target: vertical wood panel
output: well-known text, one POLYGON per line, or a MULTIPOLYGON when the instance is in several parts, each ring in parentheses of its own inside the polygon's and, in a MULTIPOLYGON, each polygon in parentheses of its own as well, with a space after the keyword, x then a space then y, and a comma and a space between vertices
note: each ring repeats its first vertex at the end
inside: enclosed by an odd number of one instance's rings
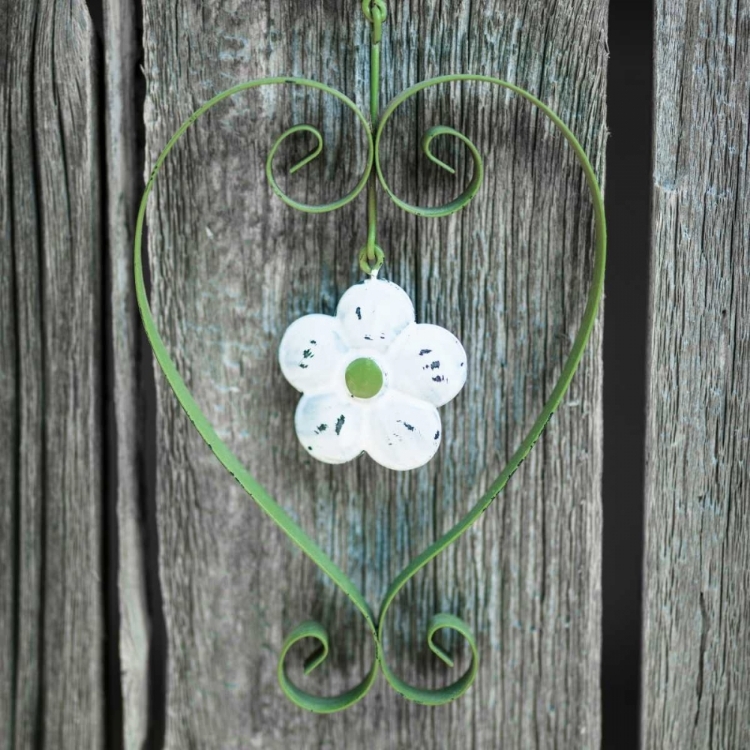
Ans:
POLYGON ((747 460, 750 437, 747 406, 750 389, 750 258, 748 161, 750 100, 750 3, 724 0, 657 1, 656 6, 655 142, 646 485, 647 521, 642 745, 648 748, 737 748, 750 746, 750 486, 747 460))
MULTIPOLYGON (((17 395, 19 368, 17 340, 17 314, 15 299, 14 258, 12 250, 12 193, 10 135, 8 127, 1 127, 0 132, 0 178, 2 182, 0 193, 0 644, 0 727, 7 727, 5 733, 0 735, 0 747, 7 750, 12 747, 15 683, 17 534, 18 504, 17 490, 19 479, 18 444, 21 415, 17 395)), ((13 29, 11 15, 4 11, 0 17, 0 122, 7 123, 10 109, 10 41, 13 29)))
MULTIPOLYGON (((403 566, 474 503, 517 445, 555 380, 581 318, 592 258, 590 201, 575 158, 549 125, 514 97, 483 85, 457 85, 403 108, 383 149, 386 172, 401 196, 434 204, 455 194, 455 184, 414 156, 423 129, 439 122, 465 129, 486 156, 488 179, 468 210, 444 220, 414 219, 382 200, 380 239, 389 259, 384 275, 402 285, 416 302, 418 320, 454 329, 467 347, 472 374, 463 395, 441 411, 446 439, 437 458, 422 470, 400 475, 377 468, 365 457, 339 468, 314 463, 298 445, 292 428, 296 395, 281 377, 275 356, 285 326, 304 313, 334 311, 337 298, 359 277, 355 259, 365 235, 363 199, 333 215, 300 216, 271 196, 262 167, 272 140, 293 122, 319 124, 326 138, 325 156, 294 177, 293 194, 312 200, 344 194, 364 160, 363 142, 351 120, 329 102, 293 90, 242 94, 201 119, 163 169, 148 212, 153 308, 188 385, 224 437, 253 472, 363 589, 376 608, 388 583, 403 566)), ((423 644, 427 620, 443 609, 468 619, 477 633, 483 658, 477 683, 461 701, 435 710, 406 703, 382 681, 362 703, 338 716, 309 715, 288 704, 275 683, 276 658, 285 633, 310 615, 326 622, 334 640, 332 663, 324 668, 321 690, 332 694, 362 677, 374 655, 365 629, 343 597, 288 543, 213 459, 157 375, 160 571, 168 633, 167 747, 430 747, 599 747, 601 376, 599 325, 578 376, 547 434, 481 523, 409 586, 396 604, 387 642, 391 661, 406 679, 433 686, 449 679, 423 644)), ((368 31, 357 2, 273 3, 144 1, 147 170, 180 122, 212 94, 249 78, 286 73, 321 79, 366 105, 368 31)), ((484 3, 391 2, 384 35, 384 102, 416 80, 446 72, 482 72, 517 82, 551 104, 577 133, 602 175, 605 137, 606 3, 602 0, 500 0, 484 3)), ((466 156, 453 144, 440 144, 444 158, 459 165, 457 180, 467 178, 466 156)))
POLYGON ((16 747, 83 748, 102 747, 103 705, 102 586, 100 576, 101 499, 100 228, 100 201, 93 38, 86 6, 82 1, 64 2, 5 2, 2 21, 5 38, 2 101, 4 185, 2 221, 3 308, 9 300, 15 312, 2 323, 2 408, 10 414, 1 445, 2 483, 13 483, 8 494, 3 493, 3 512, 9 523, 0 526, 0 548, 11 557, 12 587, 3 589, 0 636, 12 639, 14 656, 1 667, 0 711, 5 741, 16 747))

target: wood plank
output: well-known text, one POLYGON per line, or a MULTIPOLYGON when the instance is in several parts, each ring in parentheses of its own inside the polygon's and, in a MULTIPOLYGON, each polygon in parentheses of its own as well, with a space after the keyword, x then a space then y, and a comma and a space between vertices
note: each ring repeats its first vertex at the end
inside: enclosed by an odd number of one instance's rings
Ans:
POLYGON ((750 431, 747 403, 750 390, 750 236, 746 218, 750 211, 748 164, 750 101, 750 3, 724 0, 658 1, 656 7, 655 145, 647 435, 645 609, 642 740, 646 748, 737 748, 750 746, 750 487, 747 459, 750 431))
POLYGON ((3 663, 0 715, 9 730, 4 739, 14 747, 84 748, 101 747, 103 718, 101 548, 101 496, 100 231, 100 204, 94 42, 84 1, 6 2, 3 15, 6 63, 3 67, 2 116, 8 130, 3 141, 3 177, 9 189, 4 198, 2 221, 4 284, 8 285, 15 314, 3 328, 3 406, 15 411, 10 434, 2 440, 3 482, 13 482, 8 498, 13 522, 0 526, 0 547, 14 554, 12 603, 0 611, 0 633, 12 632, 14 659, 3 663), (6 479, 5 466, 14 466, 6 479), (4 398, 12 392, 11 406, 4 398))
MULTIPOLYGON (((455 194, 457 184, 415 157, 419 136, 431 124, 450 124, 470 134, 487 158, 486 184, 469 209, 444 220, 415 219, 381 200, 380 242, 389 257, 384 275, 402 285, 416 302, 418 319, 454 329, 467 347, 472 375, 461 397, 441 411, 446 439, 436 459, 421 470, 401 475, 376 468, 366 457, 337 468, 314 463, 298 445, 292 427, 297 396, 278 371, 276 350, 285 327, 304 312, 332 313, 342 291, 359 278, 355 256, 366 235, 363 199, 334 214, 313 217, 297 214, 271 196, 262 166, 273 139, 294 122, 320 125, 327 145, 322 158, 296 175, 290 191, 311 201, 339 196, 354 185, 365 147, 352 118, 322 99, 293 90, 242 94, 201 119, 161 172, 148 214, 153 303, 161 329, 190 387, 223 436, 254 473, 360 586, 376 609, 388 583, 402 567, 475 502, 519 442, 552 386, 580 320, 592 263, 591 204, 574 157, 549 125, 511 95, 484 85, 453 86, 403 108, 386 139, 382 156, 392 186, 405 198, 434 204, 455 194)), ((158 512, 161 578, 168 635, 167 747, 316 747, 599 747, 601 376, 599 324, 590 349, 549 432, 478 526, 407 587, 395 605, 387 641, 390 660, 404 678, 425 685, 443 684, 450 678, 425 649, 427 619, 443 609, 467 619, 476 630, 483 658, 476 684, 461 701, 436 709, 406 703, 381 680, 365 701, 337 716, 305 714, 287 702, 276 685, 276 660, 283 638, 297 623, 312 616, 327 623, 335 651, 318 680, 325 695, 354 684, 368 669, 373 649, 363 625, 339 592, 280 534, 214 461, 158 375, 158 512)), ((215 93, 248 78, 287 73, 325 80, 366 106, 369 30, 357 4, 335 0, 320 4, 281 2, 252 7, 238 0, 174 5, 166 0, 144 0, 147 170, 179 123, 215 93)), ((575 130, 602 174, 605 142, 606 1, 495 0, 478 8, 466 2, 391 4, 384 34, 383 103, 420 78, 459 70, 498 75, 524 86, 552 105, 575 130)), ((439 152, 458 167, 457 181, 468 177, 465 154, 452 143, 441 143, 439 152)))
MULTIPOLYGON (((0 472, 0 727, 8 728, 4 734, 0 734, 0 748, 11 750, 12 745, 15 692, 16 610, 17 591, 16 584, 18 547, 17 538, 19 462, 18 443, 21 413, 17 390, 19 373, 15 295, 14 260, 11 244, 12 238, 12 177, 10 167, 11 158, 9 129, 3 127, 0 131, 0 178, 2 182, 0 193, 0 472)), ((10 39, 14 27, 9 13, 1 13, 0 19, 0 121, 8 123, 10 105, 10 39)))
POLYGON ((147 528, 143 495, 144 475, 143 440, 143 384, 139 376, 142 337, 133 290, 133 239, 136 213, 142 187, 139 173, 142 156, 137 143, 138 124, 136 120, 138 111, 136 84, 139 49, 136 37, 136 9, 132 0, 104 0, 103 15, 106 87, 107 247, 107 265, 111 346, 111 381, 107 384, 113 395, 111 409, 108 413, 114 442, 110 481, 116 506, 119 621, 119 639, 124 745, 127 750, 143 748, 148 734, 149 710, 149 666, 151 630, 148 608, 145 550, 147 528))

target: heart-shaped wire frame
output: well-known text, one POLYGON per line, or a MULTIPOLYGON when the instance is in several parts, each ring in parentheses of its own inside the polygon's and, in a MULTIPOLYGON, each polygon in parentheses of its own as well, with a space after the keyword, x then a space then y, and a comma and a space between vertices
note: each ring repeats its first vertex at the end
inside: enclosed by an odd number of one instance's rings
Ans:
POLYGON ((603 198, 593 169, 580 143, 555 112, 526 91, 506 81, 492 77, 466 74, 442 76, 423 81, 403 91, 386 106, 374 135, 369 122, 351 99, 333 88, 313 80, 290 77, 273 77, 246 82, 220 93, 195 111, 176 131, 156 161, 145 188, 137 218, 134 253, 134 269, 137 300, 143 324, 155 356, 178 401, 215 456, 240 485, 302 551, 347 595, 366 620, 375 644, 375 657, 370 671, 359 684, 338 696, 319 696, 303 690, 291 681, 286 668, 286 655, 297 642, 314 638, 320 647, 305 662, 305 674, 309 674, 327 658, 330 642, 324 626, 315 622, 303 622, 286 638, 278 662, 278 677, 282 690, 293 703, 316 713, 330 713, 346 709, 366 696, 381 669, 392 687, 409 700, 428 705, 442 705, 460 696, 472 685, 478 669, 478 646, 467 624, 451 614, 439 613, 429 623, 427 641, 430 649, 451 668, 454 661, 433 639, 440 629, 454 630, 465 638, 473 654, 467 670, 454 682, 439 689, 427 689, 407 684, 393 672, 386 661, 383 646, 384 623, 390 605, 408 580, 472 526, 493 502, 536 443, 569 387, 593 328, 603 290, 606 253, 606 225, 603 198), (262 86, 291 84, 318 90, 333 95, 356 114, 367 134, 368 152, 365 172, 351 192, 333 203, 317 205, 302 204, 284 194, 273 174, 273 159, 283 140, 301 130, 313 134, 318 141, 315 150, 292 168, 293 173, 320 154, 324 142, 317 128, 301 124, 286 131, 274 142, 266 162, 266 173, 273 191, 289 206, 312 214, 337 210, 357 197, 367 183, 374 165, 381 187, 401 209, 422 216, 445 216, 463 208, 480 189, 484 168, 478 151, 468 137, 451 128, 440 126, 428 130, 421 143, 426 156, 441 167, 453 171, 430 152, 430 142, 436 137, 447 135, 459 138, 468 148, 475 166, 472 180, 459 197, 440 207, 418 207, 398 199, 386 182, 379 159, 379 148, 384 127, 395 110, 408 98, 432 86, 463 81, 499 85, 523 97, 551 120, 572 148, 583 169, 593 201, 596 237, 593 276, 580 328, 553 391, 512 458, 469 512, 454 526, 409 563, 388 587, 377 618, 359 589, 252 476, 220 438, 184 383, 159 333, 148 303, 142 264, 142 234, 148 198, 160 168, 177 141, 196 120, 219 102, 240 92, 262 86))

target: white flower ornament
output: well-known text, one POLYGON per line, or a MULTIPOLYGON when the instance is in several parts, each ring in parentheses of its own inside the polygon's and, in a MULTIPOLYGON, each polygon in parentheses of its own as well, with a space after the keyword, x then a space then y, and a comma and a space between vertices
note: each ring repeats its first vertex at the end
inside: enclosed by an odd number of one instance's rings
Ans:
POLYGON ((434 456, 440 444, 442 429, 438 408, 458 395, 466 380, 466 353, 458 339, 445 329, 436 325, 416 323, 413 304, 406 293, 395 284, 373 277, 348 289, 339 302, 335 316, 312 314, 298 319, 285 332, 279 348, 279 361, 283 374, 292 386, 303 393, 295 413, 295 429, 300 442, 315 459, 333 464, 346 462, 365 452, 379 464, 394 470, 409 470, 422 466, 434 456))

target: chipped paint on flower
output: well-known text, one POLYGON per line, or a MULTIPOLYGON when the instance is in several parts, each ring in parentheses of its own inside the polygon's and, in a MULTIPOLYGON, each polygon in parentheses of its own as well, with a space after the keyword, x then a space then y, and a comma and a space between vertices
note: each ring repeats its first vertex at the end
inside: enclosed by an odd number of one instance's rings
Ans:
POLYGON ((323 462, 335 464, 346 462, 365 452, 381 465, 394 470, 416 469, 428 462, 438 450, 442 432, 438 408, 457 396, 466 381, 466 354, 459 340, 445 329, 435 325, 416 323, 413 304, 406 293, 395 284, 372 277, 350 288, 341 298, 335 316, 312 314, 298 319, 286 331, 279 347, 279 361, 283 374, 292 386, 303 393, 295 414, 295 429, 300 442, 313 457, 323 462))

